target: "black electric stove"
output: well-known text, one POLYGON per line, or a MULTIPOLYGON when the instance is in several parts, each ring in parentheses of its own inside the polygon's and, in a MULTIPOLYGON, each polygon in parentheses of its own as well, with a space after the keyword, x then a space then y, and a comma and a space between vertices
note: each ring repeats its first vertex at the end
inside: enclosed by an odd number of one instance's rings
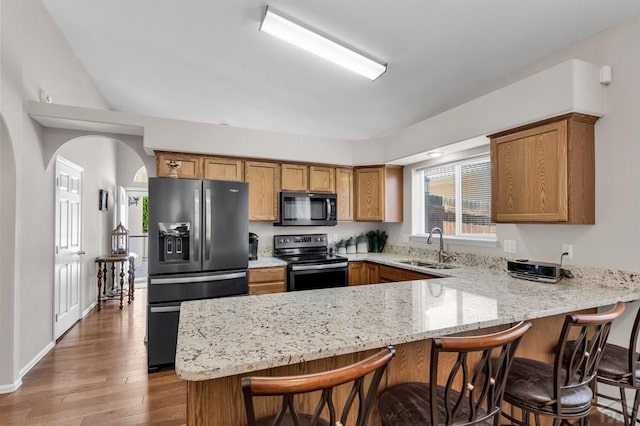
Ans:
POLYGON ((348 258, 328 254, 328 241, 327 234, 302 234, 300 235, 274 235, 274 255, 287 262, 287 291, 293 291, 348 286, 348 258))

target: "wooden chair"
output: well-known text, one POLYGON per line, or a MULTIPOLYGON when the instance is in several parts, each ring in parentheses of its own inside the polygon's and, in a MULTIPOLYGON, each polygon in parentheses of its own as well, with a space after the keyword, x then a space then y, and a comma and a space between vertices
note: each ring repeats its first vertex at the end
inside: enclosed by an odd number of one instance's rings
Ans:
POLYGON ((597 369, 609 334, 611 323, 623 313, 625 306, 620 302, 612 309, 603 313, 567 315, 560 336, 553 365, 530 359, 514 358, 504 393, 504 401, 521 410, 522 414, 520 421, 513 416, 503 411, 503 416, 516 424, 529 425, 530 414, 534 415, 536 425, 540 424, 540 414, 554 418, 554 425, 572 419, 578 419, 581 423, 589 421, 597 369))
POLYGON ((415 382, 399 384, 386 390, 380 395, 378 405, 382 426, 400 426, 471 424, 499 424, 503 391, 510 365, 520 340, 524 334, 532 325, 528 322, 521 322, 516 326, 501 332, 487 335, 468 337, 446 337, 434 339, 431 350, 430 373, 430 383, 419 383, 415 382), (445 352, 458 353, 454 364, 450 364, 451 357, 440 357, 445 352), (447 373, 444 386, 438 384, 437 376, 447 373), (454 385, 462 383, 462 390, 455 390, 454 385))
POLYGON ((640 332, 640 309, 638 309, 631 332, 628 348, 609 343, 605 345, 598 369, 597 374, 597 382, 616 387, 618 387, 620 394, 620 398, 618 398, 598 392, 598 406, 608 409, 623 415, 625 426, 631 426, 635 424, 638 414, 638 410, 640 403, 640 354, 636 350, 638 339, 640 332), (630 412, 627 402, 625 392, 626 389, 635 390, 635 394, 633 404, 630 412), (618 410, 602 403, 600 399, 604 399, 620 403, 622 410, 618 410))
POLYGON ((330 426, 345 425, 357 396, 358 402, 355 426, 365 426, 380 382, 386 367, 395 354, 395 349, 390 346, 368 358, 349 366, 326 372, 296 376, 280 377, 246 377, 242 379, 242 385, 248 422, 248 426, 330 426), (279 410, 277 414, 255 420, 255 416, 253 398, 264 396, 278 396, 282 398, 279 410), (315 408, 313 414, 298 413, 294 405, 294 395, 321 391, 321 397, 315 408), (333 388, 350 382, 354 383, 343 407, 338 422, 333 395, 333 388), (325 409, 330 416, 328 421, 320 417, 325 409), (373 373, 367 389, 364 377, 373 373))

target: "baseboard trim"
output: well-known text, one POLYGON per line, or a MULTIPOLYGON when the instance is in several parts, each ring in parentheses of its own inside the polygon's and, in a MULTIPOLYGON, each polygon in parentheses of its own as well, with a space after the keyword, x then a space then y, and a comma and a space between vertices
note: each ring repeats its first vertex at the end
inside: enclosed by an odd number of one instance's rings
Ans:
POLYGON ((26 366, 19 371, 19 377, 21 378, 25 376, 35 365, 55 347, 55 342, 52 341, 47 344, 26 366))
POLYGON ((22 383, 22 381, 20 377, 17 381, 12 384, 6 385, 0 385, 0 394, 3 394, 10 393, 14 392, 21 387, 22 383))
POLYGON ((97 304, 97 301, 95 301, 87 307, 83 312, 81 316, 81 318, 83 318, 90 313, 97 304))

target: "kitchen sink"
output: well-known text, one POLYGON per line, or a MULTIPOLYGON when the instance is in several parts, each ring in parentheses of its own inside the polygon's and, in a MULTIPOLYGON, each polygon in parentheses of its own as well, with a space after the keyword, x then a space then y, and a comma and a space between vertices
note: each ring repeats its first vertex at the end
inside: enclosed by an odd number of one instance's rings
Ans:
POLYGON ((441 263, 425 262, 413 260, 408 260, 404 261, 400 261, 399 263, 427 268, 434 269, 452 269, 457 268, 457 266, 448 264, 441 263))

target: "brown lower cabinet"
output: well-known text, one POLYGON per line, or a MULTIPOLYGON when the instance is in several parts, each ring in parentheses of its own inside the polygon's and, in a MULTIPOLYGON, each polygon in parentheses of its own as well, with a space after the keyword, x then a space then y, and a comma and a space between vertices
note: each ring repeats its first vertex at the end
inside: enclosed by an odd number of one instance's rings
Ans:
POLYGON ((349 262, 349 285, 358 285, 415 280, 437 278, 432 275, 384 265, 380 265, 364 261, 349 262))
POLYGON ((285 265, 280 267, 255 268, 249 269, 249 294, 252 295, 272 293, 285 292, 286 290, 286 269, 285 265))

